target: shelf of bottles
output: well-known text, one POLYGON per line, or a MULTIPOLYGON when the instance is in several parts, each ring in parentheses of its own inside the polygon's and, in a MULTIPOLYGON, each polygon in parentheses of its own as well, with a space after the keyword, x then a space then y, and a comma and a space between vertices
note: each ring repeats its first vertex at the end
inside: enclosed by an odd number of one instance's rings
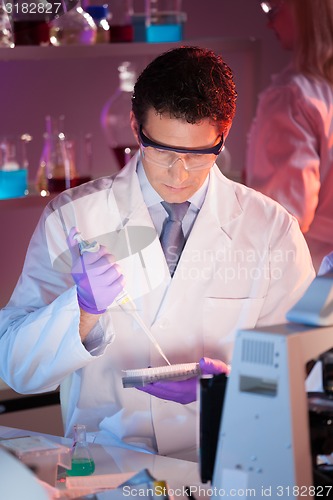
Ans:
MULTIPOLYGON (((131 61, 135 63, 136 59, 143 58, 146 62, 150 59, 169 49, 182 45, 195 45, 209 48, 218 53, 227 53, 228 57, 234 53, 239 59, 246 56, 251 62, 251 67, 256 68, 260 50, 260 41, 255 39, 214 37, 184 40, 177 42, 150 43, 146 42, 114 43, 106 43, 87 46, 78 45, 56 46, 16 46, 12 48, 0 47, 0 67, 6 74, 6 68, 23 65, 28 61, 38 64, 38 72, 51 61, 57 60, 65 66, 76 60, 79 67, 90 58, 95 59, 97 67, 102 67, 107 63, 114 75, 119 64, 129 64, 121 61, 131 61), (13 64, 7 65, 7 61, 13 61, 13 64)), ((110 99, 105 102, 102 115, 105 119, 103 123, 104 131, 107 135, 107 144, 122 167, 129 158, 118 158, 118 150, 120 146, 126 152, 108 124, 112 123, 111 116, 118 113, 112 94, 110 99)), ((35 186, 28 186, 26 196, 4 199, 0 197, 1 209, 6 207, 33 206, 43 207, 51 198, 41 196, 35 186)), ((98 133, 94 135, 95 130, 89 130, 99 141, 103 134, 98 133)), ((99 172, 92 171, 92 178, 99 176, 99 172)), ((251 113, 247 107, 244 112, 246 116, 251 113)), ((127 140, 126 145, 132 145, 131 141, 127 140)), ((101 148, 96 147, 95 151, 101 152, 101 148)), ((36 162, 31 162, 34 170, 36 162)), ((98 165, 98 161, 90 163, 98 165)), ((30 183, 35 181, 29 178, 30 183)), ((119 118, 115 121, 119 124, 119 118)), ((110 85, 107 81, 105 86, 110 85)))

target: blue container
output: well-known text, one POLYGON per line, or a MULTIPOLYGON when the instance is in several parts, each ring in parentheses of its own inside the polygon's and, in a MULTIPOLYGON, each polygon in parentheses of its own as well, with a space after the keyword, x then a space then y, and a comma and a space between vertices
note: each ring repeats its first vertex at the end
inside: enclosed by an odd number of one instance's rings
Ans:
POLYGON ((151 43, 158 42, 175 42, 183 40, 183 35, 182 24, 152 24, 146 27, 146 41, 151 43))
POLYGON ((9 170, 0 170, 0 199, 6 199, 25 196, 27 193, 27 169, 9 170))

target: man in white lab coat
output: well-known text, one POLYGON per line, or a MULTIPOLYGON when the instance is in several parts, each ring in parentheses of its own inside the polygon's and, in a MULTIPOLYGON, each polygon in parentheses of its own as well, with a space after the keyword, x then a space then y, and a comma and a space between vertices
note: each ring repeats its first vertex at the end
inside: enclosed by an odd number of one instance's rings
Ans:
POLYGON ((198 412, 194 380, 152 384, 141 390, 122 387, 122 370, 166 364, 138 324, 118 304, 116 297, 125 285, 139 313, 171 363, 198 362, 202 357, 206 372, 226 371, 231 360, 236 329, 285 322, 285 312, 302 296, 314 276, 310 255, 296 220, 274 201, 223 176, 214 162, 229 132, 234 114, 236 94, 231 71, 219 56, 205 49, 186 47, 170 51, 156 58, 141 74, 134 89, 131 123, 140 151, 121 172, 64 192, 49 203, 32 237, 21 277, 8 305, 0 312, 0 376, 18 392, 29 393, 53 390, 61 383, 66 435, 70 435, 74 423, 83 423, 96 441, 121 444, 167 455, 195 459, 198 412), (174 207, 188 201, 181 228, 186 242, 175 270, 170 271, 159 239, 168 221, 168 210, 160 202, 167 202, 174 207), (76 238, 77 230, 90 243, 97 241, 100 246, 97 252, 79 252, 76 238))

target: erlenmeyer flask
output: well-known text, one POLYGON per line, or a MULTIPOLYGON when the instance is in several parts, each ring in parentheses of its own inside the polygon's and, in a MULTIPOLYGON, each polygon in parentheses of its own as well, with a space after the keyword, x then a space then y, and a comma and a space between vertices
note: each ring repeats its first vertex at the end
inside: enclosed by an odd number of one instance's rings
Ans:
POLYGON ((130 112, 132 108, 131 100, 136 79, 136 72, 130 62, 124 62, 118 67, 119 75, 119 85, 115 92, 106 103, 102 110, 101 117, 101 122, 109 147, 114 154, 117 160, 119 169, 124 166, 138 149, 130 124, 130 112))
MULTIPOLYGON (((39 167, 37 174, 36 185, 37 190, 43 195, 54 192, 60 192, 71 187, 75 184, 74 180, 78 177, 75 165, 70 156, 66 143, 66 139, 62 130, 59 131, 59 127, 57 121, 48 116, 46 118, 46 130, 44 134, 44 144, 39 167)), ((61 122, 64 122, 62 117, 61 122)))
POLYGON ((66 471, 68 475, 73 476, 85 476, 90 475, 94 472, 95 468, 95 464, 88 444, 86 440, 86 429, 85 425, 81 424, 75 424, 74 427, 74 437, 72 451, 72 468, 66 471))

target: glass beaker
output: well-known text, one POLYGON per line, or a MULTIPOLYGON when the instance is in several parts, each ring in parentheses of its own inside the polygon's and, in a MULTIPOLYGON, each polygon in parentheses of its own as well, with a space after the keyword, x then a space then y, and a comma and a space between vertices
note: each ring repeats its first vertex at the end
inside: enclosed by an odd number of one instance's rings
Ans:
POLYGON ((65 133, 65 143, 70 165, 70 170, 75 173, 75 177, 71 177, 70 182, 70 187, 75 187, 91 180, 92 178, 92 136, 90 133, 86 133, 83 138, 80 134, 69 134, 65 133))
POLYGON ((110 8, 111 14, 109 23, 110 25, 110 43, 119 42, 132 42, 134 38, 134 31, 132 23, 133 4, 133 0, 113 0, 110 4, 110 8))
POLYGON ((181 10, 182 0, 145 0, 146 30, 146 42, 171 42, 183 40, 183 24, 186 18, 184 13, 181 10))
POLYGON ((42 45, 46 46, 50 44, 49 35, 49 22, 51 19, 53 8, 51 4, 46 0, 38 0, 38 3, 28 3, 23 1, 8 2, 7 5, 12 5, 10 6, 12 16, 15 45, 42 45))
POLYGON ((33 138, 28 134, 23 134, 20 139, 22 149, 20 159, 17 153, 17 139, 10 137, 5 137, 1 139, 0 144, 0 199, 5 199, 25 196, 28 192, 28 162, 26 150, 26 144, 30 142, 33 138))
POLYGON ((119 169, 124 166, 138 149, 138 145, 135 140, 130 124, 130 112, 132 108, 131 100, 136 79, 136 72, 131 62, 125 61, 118 67, 119 75, 119 85, 114 93, 106 103, 102 110, 101 117, 101 123, 106 136, 109 147, 114 154, 117 160, 119 169))
POLYGON ((91 475, 95 470, 95 464, 88 444, 86 440, 86 429, 85 425, 81 424, 75 424, 74 427, 74 435, 72 451, 72 464, 71 469, 69 469, 65 472, 70 476, 84 476, 91 475))

